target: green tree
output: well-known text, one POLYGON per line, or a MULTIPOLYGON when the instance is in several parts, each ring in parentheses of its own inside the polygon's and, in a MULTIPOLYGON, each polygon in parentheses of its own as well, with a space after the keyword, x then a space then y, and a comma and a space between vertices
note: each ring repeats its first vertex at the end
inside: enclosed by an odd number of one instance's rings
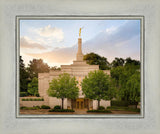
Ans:
POLYGON ((129 57, 125 59, 125 66, 130 65, 134 65, 138 67, 140 67, 140 61, 132 59, 129 57))
POLYGON ((125 60, 122 58, 117 58, 117 57, 112 61, 111 65, 112 67, 123 66, 124 66, 125 60))
POLYGON ((120 66, 114 67, 112 68, 110 74, 111 72, 111 79, 114 79, 115 80, 116 88, 116 97, 117 99, 129 101, 129 92, 130 92, 128 88, 129 87, 126 87, 128 81, 132 76, 133 75, 138 71, 139 71, 139 65, 135 65, 131 63, 129 64, 128 62, 128 64, 124 66, 120 66))
POLYGON ((79 88, 77 86, 78 82, 76 81, 75 77, 71 77, 69 74, 65 73, 58 76, 60 77, 56 79, 55 77, 52 81, 51 81, 49 85, 50 85, 48 90, 47 91, 48 95, 54 97, 61 98, 62 102, 62 108, 63 110, 64 98, 68 98, 73 99, 77 97, 78 97, 79 88))
POLYGON ((87 64, 94 65, 99 65, 100 70, 106 70, 110 68, 110 65, 108 61, 107 62, 107 58, 103 57, 102 57, 99 55, 94 53, 91 53, 84 55, 83 59, 86 60, 87 64))
POLYGON ((132 105, 132 103, 137 105, 140 100, 140 73, 141 72, 137 71, 131 76, 130 76, 125 85, 120 91, 120 95, 122 99, 123 97, 123 99, 129 101, 132 105))
POLYGON ((31 82, 31 83, 28 84, 28 93, 34 96, 37 96, 38 94, 38 79, 35 77, 34 77, 31 82))
POLYGON ((92 73, 92 71, 88 74, 89 75, 85 77, 82 82, 82 90, 85 95, 86 98, 93 99, 98 101, 98 109, 100 105, 100 100, 102 99, 106 100, 109 99, 109 91, 108 93, 109 87, 109 76, 102 71, 103 70, 99 70, 97 71, 93 71, 92 73))
POLYGON ((23 62, 22 56, 20 56, 19 59, 19 63, 20 77, 20 92, 27 92, 28 83, 30 82, 29 79, 29 75, 27 71, 23 62))
POLYGON ((42 59, 34 59, 31 61, 30 62, 27 69, 30 75, 30 79, 34 78, 35 77, 39 78, 38 77, 38 73, 40 73, 49 72, 49 68, 48 64, 44 63, 42 59))

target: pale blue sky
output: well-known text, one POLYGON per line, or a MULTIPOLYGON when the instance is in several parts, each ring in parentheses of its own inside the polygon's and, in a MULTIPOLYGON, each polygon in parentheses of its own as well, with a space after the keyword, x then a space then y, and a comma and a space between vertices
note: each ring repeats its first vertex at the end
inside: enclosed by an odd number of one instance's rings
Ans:
POLYGON ((20 35, 21 39, 20 44, 20 53, 24 60, 25 64, 29 64, 27 63, 34 58, 41 58, 51 66, 59 66, 62 64, 71 64, 74 59, 75 59, 77 50, 77 42, 79 35, 79 28, 84 27, 82 30, 82 38, 83 44, 82 46, 84 54, 92 52, 98 53, 99 55, 104 56, 111 62, 115 57, 121 57, 123 58, 130 57, 134 59, 140 59, 140 20, 20 20, 20 35))

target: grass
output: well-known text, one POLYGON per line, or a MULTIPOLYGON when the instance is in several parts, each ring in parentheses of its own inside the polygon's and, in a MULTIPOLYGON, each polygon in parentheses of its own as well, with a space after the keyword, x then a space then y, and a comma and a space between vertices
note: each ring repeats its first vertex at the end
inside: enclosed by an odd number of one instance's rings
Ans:
POLYGON ((136 112, 140 112, 140 109, 139 108, 135 109, 127 107, 123 107, 115 106, 110 106, 112 107, 107 107, 107 110, 122 111, 129 111, 136 112))

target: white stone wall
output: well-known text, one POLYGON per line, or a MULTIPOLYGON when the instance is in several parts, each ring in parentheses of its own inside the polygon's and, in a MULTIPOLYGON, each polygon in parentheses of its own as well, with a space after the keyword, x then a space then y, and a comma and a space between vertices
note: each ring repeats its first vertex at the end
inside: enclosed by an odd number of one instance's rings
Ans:
POLYGON ((22 99, 31 99, 29 98, 36 99, 40 99, 43 97, 20 97, 20 107, 23 106, 30 107, 37 106, 48 105, 48 102, 44 100, 45 101, 22 101, 22 99))
MULTIPOLYGON (((101 100, 100 102, 100 106, 102 106, 106 108, 111 105, 111 101, 109 100, 101 100)), ((98 101, 97 100, 93 100, 93 108, 95 111, 98 107, 98 101)))
MULTIPOLYGON (((48 97, 49 99, 49 105, 51 108, 55 108, 53 107, 57 105, 62 106, 62 100, 55 97, 48 97)), ((63 105, 64 107, 62 108, 67 109, 67 99, 65 97, 63 105)))

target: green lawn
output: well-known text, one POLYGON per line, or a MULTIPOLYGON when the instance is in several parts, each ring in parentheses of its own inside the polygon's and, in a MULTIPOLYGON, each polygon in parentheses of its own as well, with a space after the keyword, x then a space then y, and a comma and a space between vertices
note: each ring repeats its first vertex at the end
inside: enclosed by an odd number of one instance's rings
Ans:
POLYGON ((114 106, 110 106, 112 107, 107 107, 107 110, 111 110, 120 111, 129 111, 136 112, 140 112, 140 109, 139 108, 135 109, 127 107, 122 107, 114 106))

